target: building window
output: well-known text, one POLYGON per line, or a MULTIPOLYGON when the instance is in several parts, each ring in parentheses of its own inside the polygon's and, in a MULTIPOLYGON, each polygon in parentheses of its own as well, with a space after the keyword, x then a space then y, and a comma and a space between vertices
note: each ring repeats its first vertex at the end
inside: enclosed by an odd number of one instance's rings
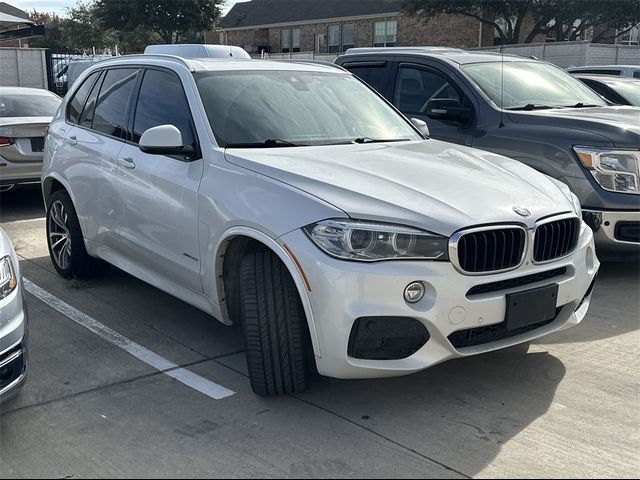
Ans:
POLYGON ((316 37, 316 52, 320 54, 326 53, 328 52, 327 47, 327 35, 325 34, 317 34, 316 37))
POLYGON ((345 51, 355 46, 355 24, 346 24, 342 26, 342 42, 343 46, 342 50, 345 51))
POLYGON ((292 51, 295 52, 299 52, 301 51, 300 46, 300 38, 301 30, 299 29, 293 29, 292 32, 292 51))
POLYGON ((640 25, 638 25, 618 38, 617 41, 618 44, 627 45, 640 45, 640 25))
POLYGON ((329 53, 338 53, 340 50, 340 27, 337 25, 333 26, 329 26, 328 31, 328 49, 329 53))
POLYGON ((374 27, 374 47, 393 47, 396 45, 397 21, 393 21, 379 22, 375 22, 374 27))
POLYGON ((281 52, 284 53, 289 53, 291 50, 291 30, 286 29, 281 31, 281 52))

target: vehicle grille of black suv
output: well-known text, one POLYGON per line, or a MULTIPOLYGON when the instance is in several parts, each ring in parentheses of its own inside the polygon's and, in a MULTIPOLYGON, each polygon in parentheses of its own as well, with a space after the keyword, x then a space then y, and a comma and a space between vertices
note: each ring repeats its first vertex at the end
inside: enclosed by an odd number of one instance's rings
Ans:
POLYGON ((579 238, 580 222, 579 218, 566 218, 553 221, 539 225, 536 230, 534 244, 534 262, 546 262, 563 257, 571 253, 576 247, 579 238))
POLYGON ((461 231, 461 235, 457 240, 457 256, 458 266, 467 273, 486 273, 507 270, 517 267, 522 262, 526 241, 527 232, 522 227, 497 227, 493 229, 483 229, 466 233, 461 231))

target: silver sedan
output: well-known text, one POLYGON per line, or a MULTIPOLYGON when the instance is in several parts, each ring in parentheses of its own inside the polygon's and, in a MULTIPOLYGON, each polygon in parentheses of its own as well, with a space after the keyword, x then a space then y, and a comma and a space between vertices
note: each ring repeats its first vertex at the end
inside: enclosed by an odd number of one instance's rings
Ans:
POLYGON ((38 183, 40 179, 46 130, 61 102, 60 97, 46 90, 20 87, 0 87, 0 191, 6 191, 19 184, 38 183))
POLYGON ((21 282, 18 260, 10 241, 5 232, 0 227, 0 401, 4 401, 15 395, 25 382, 27 370, 27 317, 24 300, 24 289, 21 282))

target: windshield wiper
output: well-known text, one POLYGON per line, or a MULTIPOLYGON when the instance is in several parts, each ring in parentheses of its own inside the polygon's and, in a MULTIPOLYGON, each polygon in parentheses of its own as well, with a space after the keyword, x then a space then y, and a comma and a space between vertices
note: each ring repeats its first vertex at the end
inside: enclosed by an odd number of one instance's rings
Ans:
POLYGON ((306 146, 308 145, 298 144, 288 141, 280 139, 266 139, 266 140, 259 142, 230 143, 226 144, 225 148, 263 148, 286 147, 295 147, 306 146))
POLYGON ((505 110, 514 111, 530 111, 543 109, 547 109, 558 108, 556 107, 545 105, 538 105, 530 103, 523 106, 514 107, 508 108, 505 110))
POLYGON ((395 142, 410 141, 410 139, 403 138, 399 139, 376 139, 368 137, 360 137, 353 140, 353 143, 361 144, 370 143, 376 143, 395 142))
POLYGON ((581 102, 577 103, 566 108, 587 108, 596 107, 600 107, 603 105, 591 104, 585 104, 581 102))

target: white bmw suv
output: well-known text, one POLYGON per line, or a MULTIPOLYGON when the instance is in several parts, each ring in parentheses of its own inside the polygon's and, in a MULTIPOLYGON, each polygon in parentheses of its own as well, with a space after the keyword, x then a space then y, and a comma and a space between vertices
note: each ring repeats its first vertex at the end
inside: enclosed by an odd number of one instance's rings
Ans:
POLYGON ((226 325, 243 324, 251 384, 256 394, 271 395, 304 391, 311 371, 337 378, 379 377, 410 374, 447 360, 517 345, 581 322, 588 309, 591 289, 599 266, 590 229, 582 222, 579 203, 566 186, 508 158, 423 137, 420 129, 354 76, 336 67, 312 64, 225 59, 193 59, 145 54, 103 61, 90 68, 70 91, 51 124, 46 146, 42 185, 47 208, 47 236, 53 265, 64 278, 94 276, 111 264, 211 314, 226 325))

